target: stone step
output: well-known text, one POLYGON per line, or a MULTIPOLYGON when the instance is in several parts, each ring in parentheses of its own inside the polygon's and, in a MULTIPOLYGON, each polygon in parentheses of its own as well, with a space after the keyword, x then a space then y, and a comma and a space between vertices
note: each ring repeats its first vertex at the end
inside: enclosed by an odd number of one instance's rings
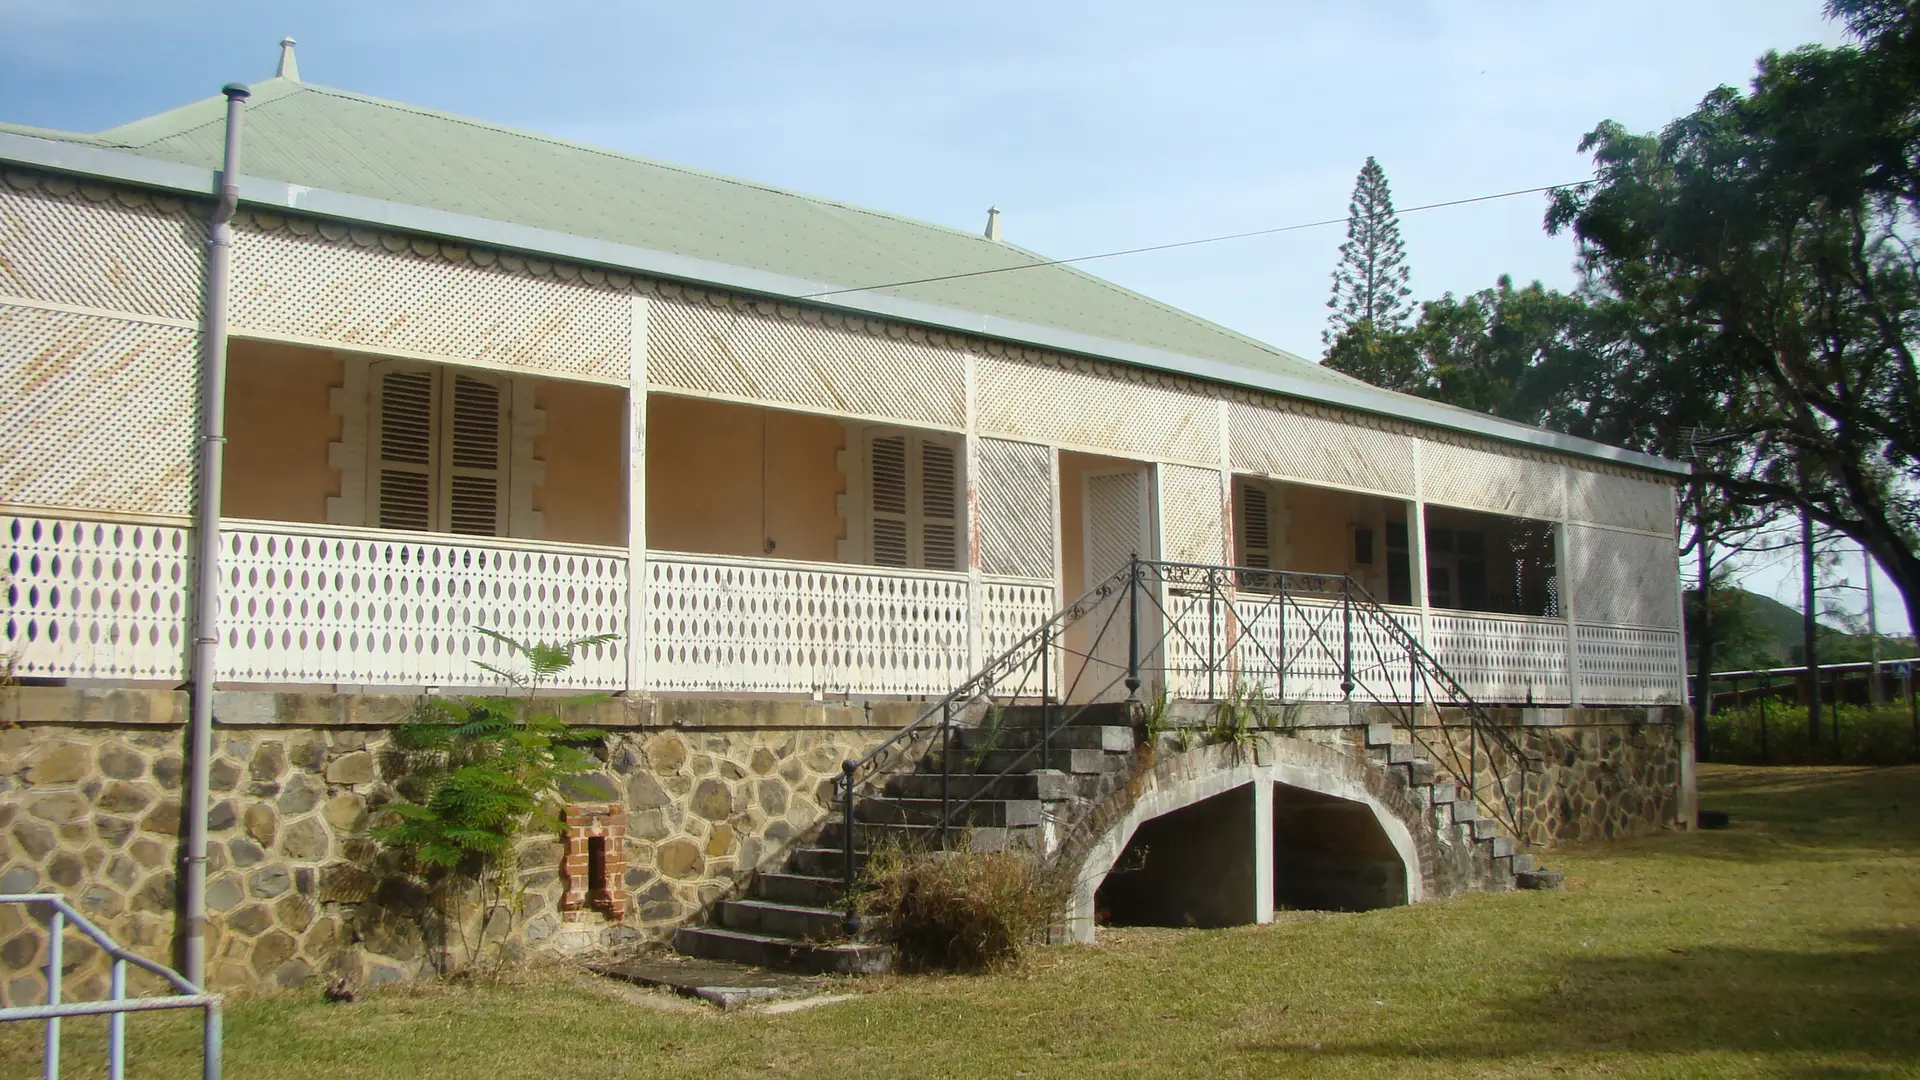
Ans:
POLYGON ((1039 800, 978 800, 970 803, 957 799, 948 800, 881 797, 869 797, 858 801, 855 808, 856 818, 864 823, 921 825, 940 825, 944 818, 949 826, 994 827, 1037 826, 1044 822, 1043 805, 1039 800))
MULTIPOLYGON (((788 875, 832 879, 837 882, 842 879, 844 867, 844 851, 838 847, 827 845, 824 840, 811 847, 792 849, 785 870, 788 875)), ((858 848, 855 853, 856 874, 866 861, 866 852, 858 848)))
POLYGON ((1410 785, 1417 787, 1427 786, 1433 784, 1437 775, 1437 768, 1431 761, 1421 760, 1406 763, 1410 785))
MULTIPOLYGON (((1035 772, 1043 768, 1040 751, 1032 749, 997 749, 977 753, 953 748, 948 755, 948 764, 952 771, 990 774, 1035 772)), ((1046 767, 1074 774, 1092 774, 1104 772, 1111 761, 1121 758, 1120 754, 1093 749, 1055 750, 1046 759, 1046 767)), ((941 770, 941 755, 936 750, 925 755, 920 766, 920 771, 938 774, 941 770)))
MULTIPOLYGON (((967 772, 952 773, 945 778, 949 797, 959 799, 980 795, 989 798, 1058 801, 1072 798, 1075 794, 1073 779, 1058 769, 1004 776, 967 772)), ((937 799, 941 797, 942 777, 936 770, 928 773, 902 773, 889 776, 883 788, 887 796, 900 798, 937 799)))
MULTIPOLYGON (((941 830, 932 824, 885 824, 855 821, 855 842, 857 851, 865 851, 878 844, 895 843, 908 850, 937 850, 941 845, 941 830)), ((973 849, 977 851, 1004 850, 1014 834, 1035 832, 1033 826, 999 827, 972 827, 973 849)), ((837 816, 822 828, 817 845, 832 850, 839 850, 844 826, 837 816)), ((948 828, 948 838, 953 839, 957 834, 958 828, 948 828)))
MULTIPOLYGON (((1104 725, 1069 725, 1052 730, 1046 741, 1054 750, 1087 749, 1115 752, 1131 751, 1136 743, 1132 727, 1104 725)), ((984 727, 956 728, 952 733, 952 745, 970 751, 1001 749, 1025 749, 1041 746, 1044 733, 1036 726, 990 728, 984 727)), ((937 746, 937 733, 933 740, 937 746)))
POLYGON ((1395 743, 1389 746, 1376 748, 1371 752, 1378 758, 1383 758, 1390 765, 1408 764, 1422 759, 1420 748, 1410 744, 1395 743))
POLYGON ((1480 815, 1480 810, 1478 804, 1469 798, 1461 797, 1456 799, 1451 805, 1453 824, 1466 824, 1478 819, 1480 815))
POLYGON ((830 907, 781 904, 763 900, 727 900, 717 904, 712 924, 736 931, 815 942, 834 942, 847 938, 844 910, 830 907))
POLYGON ((1529 853, 1518 853, 1513 856, 1513 869, 1515 873, 1520 873, 1530 871, 1536 868, 1535 856, 1529 853))
POLYGON ((843 898, 844 886, 839 875, 817 876, 788 873, 763 873, 756 875, 750 890, 753 898, 776 903, 802 906, 831 908, 839 904, 843 898))
POLYGON ((1133 707, 1124 702, 1102 702, 1079 704, 1054 704, 1044 710, 1037 704, 1008 705, 1002 710, 999 722, 1003 728, 1038 727, 1044 721, 1050 726, 1107 726, 1129 728, 1134 724, 1133 707))
POLYGON ((879 974, 891 970, 892 951, 881 945, 857 942, 826 945, 797 941, 793 939, 710 926, 682 928, 676 932, 673 941, 675 949, 685 955, 753 965, 816 973, 879 974))
POLYGON ((1449 782, 1439 782, 1433 784, 1431 788, 1431 803, 1436 806, 1449 805, 1457 801, 1458 792, 1457 785, 1449 782))
POLYGON ((1475 819, 1471 823, 1474 839, 1479 840, 1493 839, 1499 832, 1499 824, 1496 819, 1483 817, 1475 819))
POLYGON ((1394 725, 1387 723, 1370 723, 1365 726, 1365 745, 1370 748, 1387 746, 1393 744, 1394 734, 1394 725))
POLYGON ((1512 856, 1517 853, 1517 844, 1511 837, 1496 835, 1483 842, 1491 844, 1491 850, 1494 857, 1512 856))

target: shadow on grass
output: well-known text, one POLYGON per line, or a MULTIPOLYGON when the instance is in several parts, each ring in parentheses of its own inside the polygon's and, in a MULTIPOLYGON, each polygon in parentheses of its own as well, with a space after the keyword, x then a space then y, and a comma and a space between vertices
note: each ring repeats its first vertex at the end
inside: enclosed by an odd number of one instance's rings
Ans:
POLYGON ((1449 1042, 1444 1033, 1317 1046, 1269 1042, 1241 1047, 1244 1053, 1314 1058, 1350 1057, 1470 1063, 1533 1056, 1556 1058, 1622 1053, 1657 1054, 1835 1055, 1841 1059, 1801 1073, 1798 1062, 1782 1061, 1780 1075, 1879 1075, 1880 1066, 1910 1068, 1920 1053, 1920 930, 1904 928, 1827 937, 1822 948, 1807 951, 1708 947, 1620 957, 1577 957, 1528 975, 1534 991, 1508 1000, 1492 1000, 1474 1034, 1449 1042))

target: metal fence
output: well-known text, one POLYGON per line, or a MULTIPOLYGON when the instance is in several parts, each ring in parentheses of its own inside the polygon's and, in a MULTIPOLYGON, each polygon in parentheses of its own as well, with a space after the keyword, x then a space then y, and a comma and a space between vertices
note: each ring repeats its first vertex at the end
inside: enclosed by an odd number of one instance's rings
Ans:
POLYGON ((108 1019, 107 1046, 107 1075, 110 1080, 122 1080, 126 1054, 125 1026, 127 1013, 189 1008, 203 1010, 203 1080, 218 1080, 221 1070, 222 1019, 220 995, 206 993, 169 968, 127 951, 55 894, 0 894, 0 904, 36 905, 50 909, 47 919, 48 937, 46 965, 47 999, 44 1004, 0 1008, 0 1021, 39 1021, 45 1024, 43 1080, 55 1080, 60 1075, 62 1022, 65 1017, 105 1015, 108 1019), (63 995, 64 937, 69 929, 87 937, 111 959, 110 999, 102 1001, 66 1002, 63 995), (168 996, 126 997, 126 977, 129 964, 162 978, 176 992, 168 996))

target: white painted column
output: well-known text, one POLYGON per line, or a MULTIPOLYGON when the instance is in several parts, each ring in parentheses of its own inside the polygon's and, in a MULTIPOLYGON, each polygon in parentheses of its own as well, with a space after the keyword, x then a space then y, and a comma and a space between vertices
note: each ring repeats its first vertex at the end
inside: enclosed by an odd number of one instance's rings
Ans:
POLYGON ((623 428, 627 468, 628 627, 626 644, 628 661, 627 688, 629 694, 641 694, 647 690, 647 661, 650 650, 647 631, 648 602, 645 515, 647 372, 650 300, 635 295, 631 302, 629 380, 623 428))
POLYGON ((1253 782, 1253 853, 1254 921, 1258 924, 1268 924, 1274 920, 1274 783, 1262 773, 1257 773, 1258 778, 1253 782))
POLYGON ((1563 464, 1560 469, 1562 491, 1560 520, 1556 529, 1555 574, 1565 627, 1569 704, 1577 707, 1581 701, 1579 643, 1570 578, 1572 562, 1571 529, 1571 468, 1563 464))
POLYGON ((964 406, 965 438, 964 453, 968 588, 967 611, 967 671, 970 676, 984 666, 983 613, 984 590, 981 567, 978 476, 979 472, 979 439, 977 427, 977 356, 969 350, 964 355, 964 406))

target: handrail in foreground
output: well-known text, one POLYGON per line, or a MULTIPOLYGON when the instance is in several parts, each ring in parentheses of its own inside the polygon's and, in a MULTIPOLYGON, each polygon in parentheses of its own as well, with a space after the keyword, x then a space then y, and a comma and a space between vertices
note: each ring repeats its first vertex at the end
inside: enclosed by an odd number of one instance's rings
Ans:
POLYGON ((55 1080, 60 1074, 61 1020, 69 1016, 107 1015, 108 1019, 107 1072, 108 1080, 123 1080, 125 1063, 125 1017, 126 1013, 188 1008, 204 1010, 202 1080, 220 1080, 222 1034, 221 995, 207 993, 170 968, 126 950, 56 894, 0 894, 0 904, 43 905, 49 907, 46 974, 48 999, 46 1004, 0 1007, 0 1022, 40 1020, 46 1023, 42 1080, 55 1080), (112 958, 109 999, 104 1001, 63 1002, 64 932, 70 925, 112 958), (126 969, 130 965, 158 976, 177 992, 171 996, 126 998, 126 969))

